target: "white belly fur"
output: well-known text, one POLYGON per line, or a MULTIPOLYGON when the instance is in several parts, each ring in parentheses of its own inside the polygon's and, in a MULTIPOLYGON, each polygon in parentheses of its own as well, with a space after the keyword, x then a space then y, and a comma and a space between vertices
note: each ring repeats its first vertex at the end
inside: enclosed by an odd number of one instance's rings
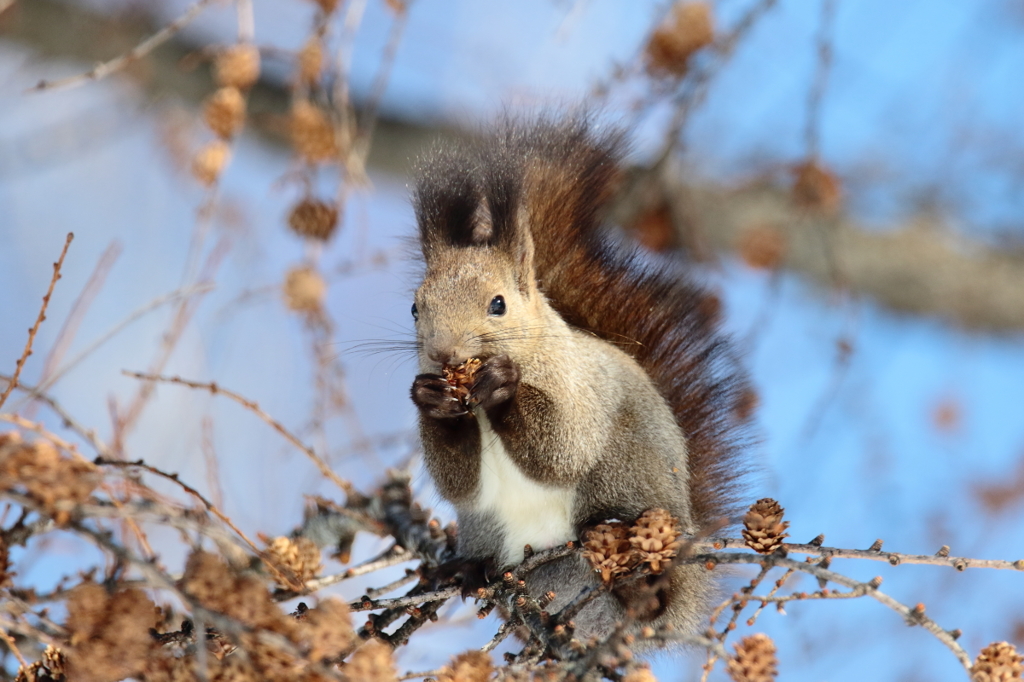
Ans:
POLYGON ((573 539, 572 514, 575 492, 566 488, 540 484, 526 477, 510 459, 500 438, 493 431, 486 416, 480 411, 477 415, 481 433, 481 459, 480 482, 474 506, 479 511, 491 513, 504 528, 504 553, 500 562, 506 565, 523 561, 523 545, 530 544, 534 550, 546 549, 573 539))

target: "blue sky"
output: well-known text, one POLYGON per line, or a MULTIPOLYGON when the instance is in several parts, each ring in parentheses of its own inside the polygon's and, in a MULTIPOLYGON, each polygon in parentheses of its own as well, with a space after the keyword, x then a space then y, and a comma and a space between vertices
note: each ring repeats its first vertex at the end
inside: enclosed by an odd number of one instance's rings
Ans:
MULTIPOLYGON (((759 473, 750 499, 771 494, 784 504, 797 541, 825 532, 829 544, 866 548, 878 536, 893 550, 930 554, 943 544, 972 557, 1016 559, 1024 555, 1019 503, 998 517, 984 513, 973 486, 1012 478, 1024 453, 1024 345, 1021 337, 964 332, 934 319, 898 315, 861 300, 843 301, 794 275, 783 275, 773 298, 770 277, 728 260, 702 276, 724 292, 729 327, 742 335, 768 311, 747 357, 761 396, 761 444, 753 454, 759 473), (962 419, 951 432, 935 428, 934 411, 943 401, 958 405, 962 419), (845 374, 837 374, 837 341, 848 337, 855 349, 845 374)), ((160 143, 173 103, 143 107, 130 82, 113 80, 62 93, 26 96, 22 90, 41 77, 73 72, 84 65, 39 63, 17 46, 0 43, 0 362, 14 364, 67 230, 77 235, 25 377, 33 382, 66 314, 103 250, 116 238, 124 251, 76 335, 72 355, 142 305, 179 286, 201 193, 160 143), (51 123, 82 150, 55 156, 36 132, 51 123), (122 133, 97 145, 87 144, 98 123, 114 119, 122 133)), ((837 3, 834 67, 822 110, 823 159, 849 181, 851 209, 880 229, 913 210, 913 199, 932 183, 957 200, 951 224, 972 234, 1021 233, 1022 194, 1011 169, 1021 147, 1024 97, 1017 81, 1024 65, 1024 22, 1001 3, 863 1, 837 3)), ((613 63, 632 59, 661 3, 533 0, 514 3, 416 0, 384 104, 412 118, 484 121, 504 108, 583 99, 613 63)), ((283 308, 276 289, 285 271, 306 255, 282 225, 296 189, 279 184, 289 158, 244 136, 224 182, 224 201, 238 218, 217 221, 214 234, 234 242, 221 274, 168 366, 167 373, 215 381, 251 397, 283 422, 300 429, 310 412, 312 368, 301 322, 283 308)), ((708 177, 743 179, 756 167, 798 160, 821 6, 816 2, 781 2, 745 39, 686 133, 689 164, 708 177)), ((247 530, 283 534, 299 521, 303 494, 331 492, 307 462, 237 406, 174 386, 163 386, 128 443, 132 454, 176 471, 202 489, 206 482, 200 446, 202 417, 212 416, 228 512, 247 530)), ((910 630, 882 605, 865 602, 793 604, 785 617, 766 612, 757 625, 778 641, 785 680, 962 680, 952 656, 922 630, 910 630)), ((332 280, 328 306, 359 419, 368 434, 402 431, 414 423, 407 392, 413 373, 411 358, 347 355, 351 343, 410 331, 409 294, 416 281, 407 262, 332 280)), ((833 568, 860 577, 885 576, 884 589, 905 603, 924 602, 939 623, 965 631, 962 642, 972 654, 992 640, 1009 638, 1024 603, 1024 583, 1014 573, 836 563, 833 568)), ((79 420, 109 435, 108 396, 127 401, 135 385, 119 371, 145 368, 168 321, 168 307, 142 318, 68 374, 53 391, 79 420)), ((373 177, 373 188, 350 202, 343 234, 320 256, 324 270, 377 249, 394 250, 413 228, 405 178, 373 177)), ((306 34, 311 3, 258 0, 256 11, 258 41, 296 47, 306 34)), ((370 0, 355 49, 353 81, 358 89, 371 81, 392 18, 382 2, 370 0)), ((351 435, 337 418, 326 429, 339 471, 367 487, 379 477, 379 465, 343 453, 351 435)), ((440 629, 403 655, 405 668, 427 669, 453 652, 440 629)), ((208 38, 231 39, 233 16, 225 9, 201 17, 194 31, 208 38)), ((700 662, 692 657, 662 660, 655 671, 663 681, 693 679, 700 662)), ((34 576, 45 585, 68 566, 48 563, 31 551, 34 576)), ((459 645, 486 641, 493 623, 470 619, 459 645)), ((716 8, 725 26, 748 5, 724 0, 716 8)), ((416 481, 426 503, 438 503, 422 473, 416 481)), ((77 545, 63 538, 57 542, 70 560, 77 545)), ((338 592, 354 598, 365 585, 347 585, 338 592)))

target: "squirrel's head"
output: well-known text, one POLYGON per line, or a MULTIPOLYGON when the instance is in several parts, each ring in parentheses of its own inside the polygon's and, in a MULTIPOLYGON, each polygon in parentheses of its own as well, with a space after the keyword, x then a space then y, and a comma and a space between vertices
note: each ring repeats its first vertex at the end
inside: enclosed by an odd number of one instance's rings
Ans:
POLYGON ((520 355, 538 334, 540 295, 535 285, 521 287, 517 274, 518 264, 504 253, 487 247, 451 248, 437 254, 428 265, 424 280, 416 292, 412 311, 415 318, 423 370, 435 371, 442 365, 457 365, 471 358, 485 359, 499 354, 520 355))
POLYGON ((534 249, 525 211, 520 204, 522 177, 518 160, 510 155, 483 159, 455 149, 437 150, 423 165, 415 194, 415 206, 426 270, 413 305, 423 371, 437 370, 440 365, 457 365, 471 358, 485 359, 500 354, 519 355, 539 336, 544 300, 538 289, 534 269, 534 249))

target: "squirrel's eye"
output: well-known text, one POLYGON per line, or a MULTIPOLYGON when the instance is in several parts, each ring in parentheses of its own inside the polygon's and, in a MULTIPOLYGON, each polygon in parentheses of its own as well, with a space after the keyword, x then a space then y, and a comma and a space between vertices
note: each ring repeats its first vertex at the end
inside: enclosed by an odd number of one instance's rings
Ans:
POLYGON ((494 297, 490 303, 489 307, 488 314, 494 316, 500 316, 505 314, 506 310, 506 305, 503 297, 499 295, 494 297))
POLYGON ((413 303, 411 309, 411 313, 414 319, 414 320, 418 320, 418 311, 417 307, 415 303, 413 303))

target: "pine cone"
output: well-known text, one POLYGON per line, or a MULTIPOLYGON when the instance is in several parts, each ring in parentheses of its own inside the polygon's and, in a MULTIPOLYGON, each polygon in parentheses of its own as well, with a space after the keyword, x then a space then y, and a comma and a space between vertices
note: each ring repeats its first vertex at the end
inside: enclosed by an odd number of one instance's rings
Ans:
POLYGON ((785 531, 790 523, 782 521, 784 510, 774 499, 764 497, 751 506, 743 521, 745 528, 742 533, 747 545, 758 553, 765 554, 770 554, 783 545, 782 540, 789 536, 785 531))
POLYGON ((322 568, 320 550, 312 540, 304 537, 300 537, 293 540, 282 536, 274 539, 267 548, 268 559, 275 564, 292 572, 297 580, 304 583, 317 575, 322 568))
POLYGON ((208 127, 219 137, 223 139, 230 139, 240 130, 244 123, 246 114, 246 104, 245 99, 239 90, 234 86, 220 88, 205 99, 203 107, 203 117, 208 127))
POLYGON ((736 654, 728 660, 726 670, 733 682, 773 682, 778 674, 777 667, 776 647, 771 639, 765 634, 759 633, 747 637, 735 645, 736 654))
POLYGON ((215 183, 230 159, 230 148, 223 140, 216 140, 209 143, 200 150, 193 159, 192 170, 193 174, 199 181, 208 186, 215 183))
POLYGON ((334 12, 337 7, 339 3, 339 0, 312 0, 318 5, 319 5, 323 12, 328 15, 334 12))
POLYGON ((318 82, 323 65, 324 54, 323 45, 321 39, 317 37, 311 37, 303 46, 298 54, 298 71, 300 83, 305 84, 318 82))
POLYGON ((631 530, 630 542, 641 562, 649 564, 652 573, 659 573, 664 569, 664 565, 676 556, 678 548, 683 544, 677 540, 681 532, 676 528, 677 520, 667 511, 663 509, 652 509, 645 512, 637 521, 631 530))
POLYGON ((376 639, 372 639, 355 651, 345 665, 345 675, 347 679, 362 682, 395 682, 397 678, 392 657, 392 651, 391 647, 376 639))
POLYGON ((438 682, 484 682, 489 679, 494 669, 492 659, 487 653, 479 651, 468 651, 454 657, 451 664, 442 668, 438 677, 438 682))
POLYGON ((292 142, 297 153, 308 162, 315 163, 326 162, 335 159, 339 156, 339 146, 334 126, 324 111, 306 100, 298 100, 293 104, 290 121, 292 142))
POLYGON ((248 89, 258 80, 260 72, 260 57, 258 49, 254 45, 238 44, 220 53, 214 61, 214 79, 217 84, 223 87, 234 87, 240 89, 248 89))
POLYGON ((657 678, 654 676, 649 667, 643 666, 638 666, 629 671, 622 679, 623 682, 658 682, 657 678))
POLYGON ((476 358, 471 358, 458 366, 450 367, 446 365, 442 367, 442 377, 451 385, 450 394, 461 401, 465 404, 469 396, 470 390, 475 378, 475 374, 481 365, 481 361, 476 358))
POLYGON ((838 209, 842 198, 842 187, 839 179, 836 175, 816 161, 810 160, 796 166, 793 170, 795 178, 792 192, 795 203, 804 207, 830 212, 838 209))
POLYGON ((1005 682, 1022 679, 1024 657, 1018 654, 1014 646, 1006 642, 996 642, 982 649, 970 671, 974 682, 1005 682))
POLYGON ((336 205, 310 198, 305 198, 293 207, 288 218, 288 225, 299 236, 325 241, 333 235, 338 225, 339 211, 336 205))
POLYGON ((638 558, 629 540, 629 527, 619 521, 610 523, 598 525, 584 533, 584 550, 583 555, 601 575, 603 581, 608 582, 615 576, 626 572, 636 565, 638 558))
POLYGON ((646 47, 646 60, 648 72, 654 74, 662 73, 677 76, 681 76, 686 73, 689 59, 696 51, 712 43, 714 36, 713 19, 709 5, 704 2, 678 2, 652 35, 646 47))
POLYGON ((283 288, 283 293, 287 307, 295 312, 316 313, 322 309, 327 289, 326 282, 316 270, 307 266, 298 266, 293 268, 287 273, 283 288))

